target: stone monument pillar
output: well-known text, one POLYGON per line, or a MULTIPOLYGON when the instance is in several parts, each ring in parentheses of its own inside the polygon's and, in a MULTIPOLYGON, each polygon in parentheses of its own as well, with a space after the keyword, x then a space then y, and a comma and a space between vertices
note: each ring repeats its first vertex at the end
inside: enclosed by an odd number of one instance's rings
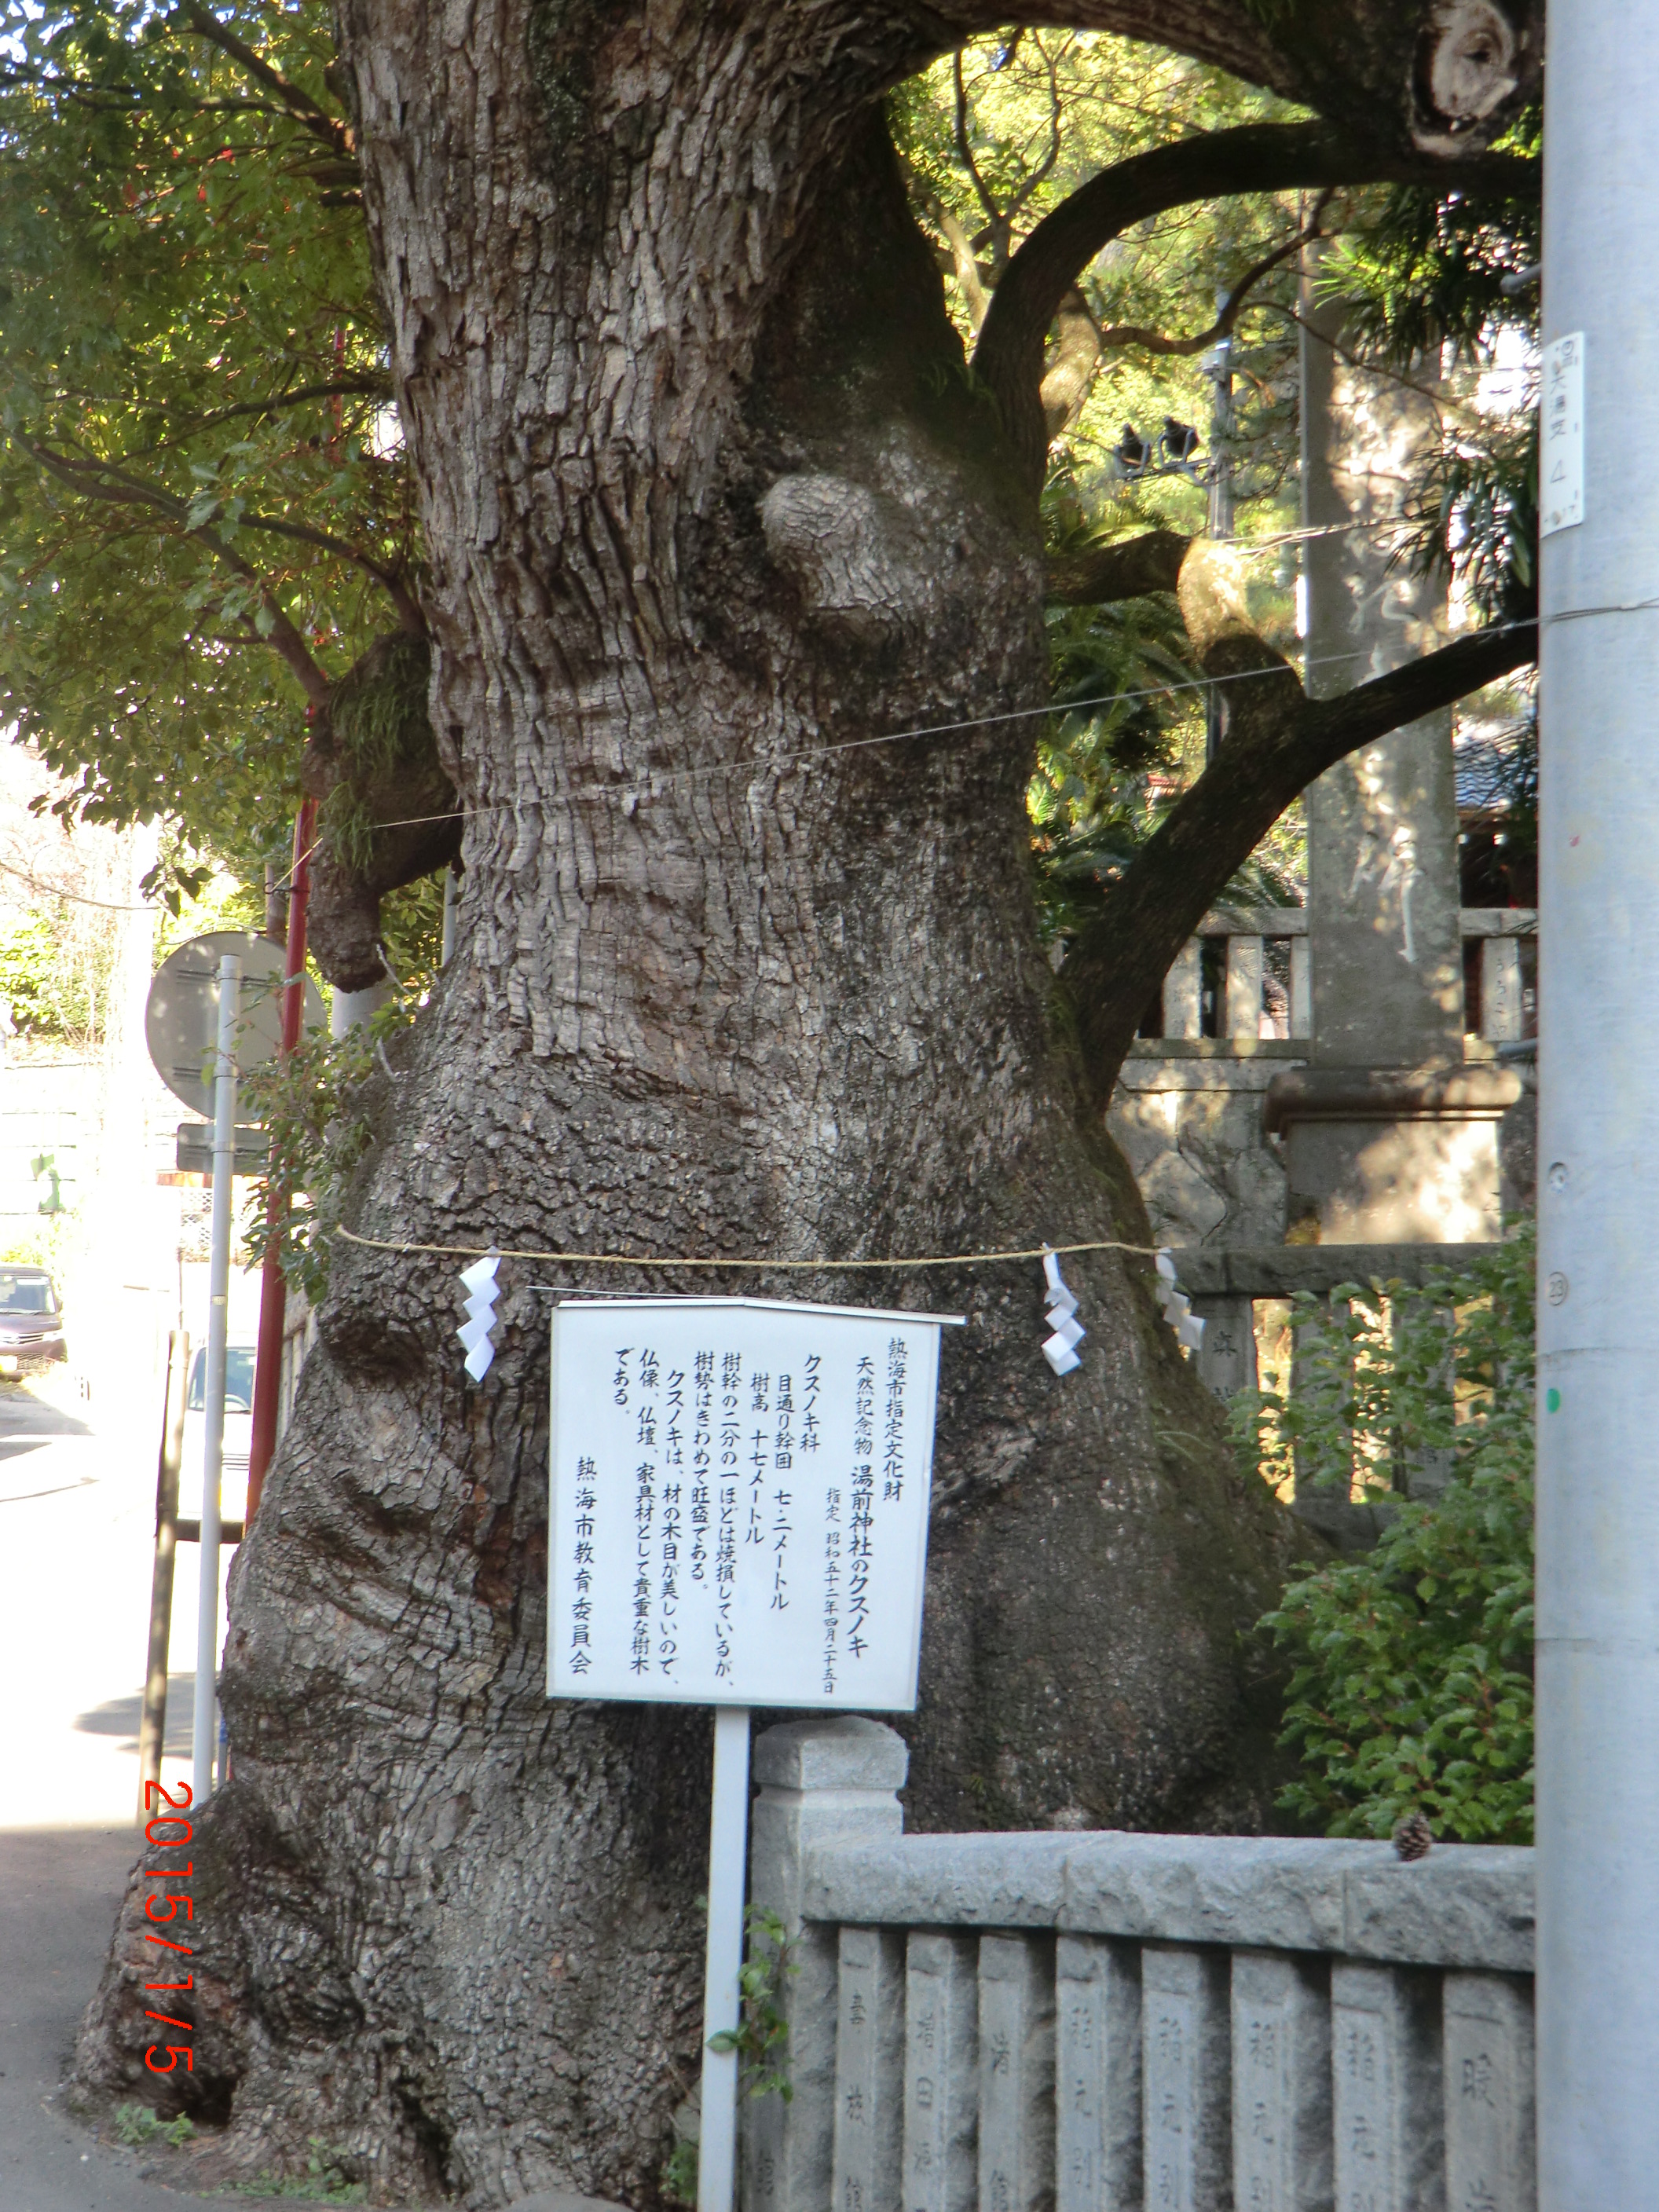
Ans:
MULTIPOLYGON (((1348 1243, 1462 1242, 1495 1237, 1499 1230, 1498 1120, 1518 1089, 1509 1073, 1464 1062, 1457 823, 1449 710, 1399 730, 1330 769, 1307 793, 1313 1032, 1308 1066, 1276 1078, 1267 1096, 1267 1126, 1284 1139, 1291 1240, 1348 1243)), ((1407 493, 1441 433, 1437 406, 1425 392, 1357 367, 1344 349, 1341 305, 1316 300, 1310 275, 1303 286, 1302 488, 1305 544, 1305 617, 1310 696, 1330 697, 1435 648, 1447 638, 1445 589, 1437 579, 1412 577, 1396 555, 1407 493)))

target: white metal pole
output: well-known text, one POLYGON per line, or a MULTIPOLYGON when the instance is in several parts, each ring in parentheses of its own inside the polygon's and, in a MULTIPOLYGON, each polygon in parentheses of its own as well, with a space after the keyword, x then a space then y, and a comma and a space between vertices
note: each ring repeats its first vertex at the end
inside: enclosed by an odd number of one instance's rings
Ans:
POLYGON ((708 2051, 708 2039, 739 2025, 739 1972, 742 1961, 750 1789, 750 1711, 744 1707, 717 1707, 714 1711, 713 1789, 708 1898, 708 1931, 704 2003, 704 2045, 701 2088, 697 2212, 734 2212, 738 2054, 708 2051))
POLYGON ((228 1288, 232 1237, 237 1078, 234 1054, 240 993, 240 962, 234 955, 220 959, 214 1121, 209 1321, 204 1412, 203 1485, 198 1553, 199 1577, 197 1658, 192 1732, 193 1802, 204 1803, 212 1794, 216 1738, 221 1498, 228 1326, 228 1288))
POLYGON ((348 1036, 354 1028, 367 1025, 374 1014, 387 1000, 392 987, 384 981, 360 992, 349 993, 337 989, 334 990, 331 1009, 331 1036, 337 1040, 348 1036))
POLYGON ((1653 434, 1659 355, 1659 0, 1577 0, 1551 11, 1545 131, 1541 621, 1540 1048, 1537 1721, 1539 2203, 1541 2212, 1601 2212, 1654 2203, 1659 2192, 1659 1025, 1654 1021, 1651 950, 1655 857, 1659 847, 1659 446, 1653 434), (1582 413, 1568 372, 1574 351, 1582 356, 1582 413), (1570 498, 1582 450, 1582 507, 1570 498), (1582 346, 1553 353, 1553 343, 1582 335, 1582 346))

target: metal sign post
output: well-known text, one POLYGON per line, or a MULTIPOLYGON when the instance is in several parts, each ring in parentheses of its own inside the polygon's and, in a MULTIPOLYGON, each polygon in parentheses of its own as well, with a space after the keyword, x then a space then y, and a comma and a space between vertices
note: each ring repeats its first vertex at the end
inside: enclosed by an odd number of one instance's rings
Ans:
POLYGON ((189 1337, 181 1327, 170 1334, 161 1444, 159 1456, 150 1618, 144 1689, 139 1734, 137 1821, 141 1827, 150 1815, 153 1804, 145 1785, 160 1781, 166 1735, 168 1658, 177 1537, 179 1489, 191 1352, 189 1337))
MULTIPOLYGON (((252 1527, 276 1443, 282 1362, 286 1320, 286 1285, 278 1242, 283 1205, 278 1184, 272 1179, 267 1191, 267 1251, 262 1272, 261 1295, 252 1402, 245 1527, 252 1527)), ((303 1026, 310 878, 309 859, 315 826, 316 801, 306 799, 295 820, 286 940, 280 1054, 285 1060, 298 1046, 303 1026)))
POLYGON ((728 2212, 735 2202, 738 2052, 708 2049, 711 2039, 736 2031, 739 2025, 739 1977, 743 1950, 749 1794, 750 1714, 748 1707, 718 1706, 714 1711, 713 1777, 704 1991, 704 2019, 698 2166, 698 2212, 728 2212))
POLYGON ((759 1705, 864 1711, 913 1710, 915 1704, 940 1327, 958 1318, 742 1298, 638 1298, 562 1301, 553 1316, 549 1651, 550 1696, 710 1705, 714 1720, 697 2212, 732 2212, 740 2054, 706 2045, 738 2028, 747 1850, 750 1709, 759 1705))
POLYGON ((233 1223, 237 1073, 234 1055, 240 990, 240 962, 234 954, 225 954, 219 962, 214 1126, 209 1324, 205 1380, 197 1658, 192 1734, 194 1801, 204 1804, 212 1795, 216 1734, 220 1519, 228 1325, 228 1279, 233 1223))
MULTIPOLYGON (((203 1509, 199 1529, 199 1594, 196 1707, 192 1731, 194 1789, 199 1801, 211 1792, 215 1735, 220 1498, 234 1174, 263 1164, 251 1155, 246 1131, 239 1160, 235 1129, 237 1071, 263 1066, 298 1033, 284 1028, 285 1009, 302 999, 304 1027, 315 1030, 324 1019, 321 999, 309 981, 295 984, 285 977, 285 951, 252 932, 216 932, 174 949, 153 978, 145 1011, 146 1042, 154 1066, 170 1091, 198 1113, 212 1113, 212 1231, 205 1391, 203 1509)), ((180 1129, 179 1166, 185 1168, 194 1132, 180 1129)))

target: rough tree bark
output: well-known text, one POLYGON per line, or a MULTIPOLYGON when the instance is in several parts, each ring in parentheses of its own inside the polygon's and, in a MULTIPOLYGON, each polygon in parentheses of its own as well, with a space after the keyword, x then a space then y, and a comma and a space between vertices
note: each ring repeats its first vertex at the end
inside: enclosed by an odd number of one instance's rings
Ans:
MULTIPOLYGON (((965 368, 873 104, 882 89, 991 16, 979 8, 617 0, 344 0, 368 206, 432 559, 433 724, 466 816, 463 941, 434 1004, 371 1093, 380 1132, 349 1217, 366 1237, 424 1243, 823 1258, 823 1272, 741 1286, 868 1304, 836 1258, 1100 1237, 1148 1241, 1133 1185, 1100 1129, 1066 1000, 1037 951, 1022 811, 1030 724, 982 721, 1041 698, 1042 565, 1029 467, 965 368), (855 744, 937 723, 969 724, 949 735, 855 744)), ((673 2109, 695 2076, 708 1717, 668 1709, 548 1705, 543 1694, 546 1307, 526 1268, 505 1269, 501 1354, 481 1389, 461 1375, 453 1261, 342 1247, 295 1415, 235 1571, 224 1690, 236 1775, 196 1832, 195 2069, 175 2100, 230 2121, 221 2171, 278 2163, 319 2136, 349 2154, 380 2201, 447 2187, 482 2208, 551 2183, 652 2203, 673 2109)), ((1036 1267, 899 1276, 891 1296, 971 1316, 945 1347, 921 1709, 912 1723, 915 1824, 1248 1826, 1261 1820, 1268 1699, 1238 1653, 1299 1540, 1265 1492, 1228 1474, 1217 1415, 1155 1316, 1146 1260, 1103 1253, 1074 1270, 1090 1339, 1080 1373, 1058 1384, 1042 1361, 1036 1267)), ((80 2082, 149 2100, 142 1881, 135 1882, 80 2049, 80 2082)), ((1069 15, 1166 38, 1294 91, 1299 67, 1236 0, 1100 3, 1069 15)), ((1416 43, 1386 88, 1409 140, 1416 43)), ((1382 25, 1389 0, 1352 0, 1326 15, 1382 25)))
POLYGON ((319 803, 319 829, 311 865, 309 939, 319 966, 329 982, 347 992, 364 991, 385 977, 380 946, 380 902, 386 893, 447 866, 459 853, 461 824, 453 787, 439 756, 428 710, 431 656, 425 636, 398 633, 377 640, 347 674, 331 684, 314 708, 301 764, 303 787, 319 803))

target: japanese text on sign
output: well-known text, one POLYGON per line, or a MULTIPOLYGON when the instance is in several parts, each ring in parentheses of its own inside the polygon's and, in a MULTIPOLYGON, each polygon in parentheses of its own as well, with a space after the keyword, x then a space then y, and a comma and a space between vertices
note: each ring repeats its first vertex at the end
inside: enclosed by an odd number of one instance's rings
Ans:
POLYGON ((1559 338, 1543 348, 1540 399, 1540 529, 1541 536, 1581 524, 1584 515, 1583 374, 1585 339, 1582 332, 1559 338))
POLYGON ((553 1325, 549 1694, 561 1697, 896 1711, 915 1706, 936 1392, 939 1318, 754 1299, 572 1300, 557 1307, 553 1325))

